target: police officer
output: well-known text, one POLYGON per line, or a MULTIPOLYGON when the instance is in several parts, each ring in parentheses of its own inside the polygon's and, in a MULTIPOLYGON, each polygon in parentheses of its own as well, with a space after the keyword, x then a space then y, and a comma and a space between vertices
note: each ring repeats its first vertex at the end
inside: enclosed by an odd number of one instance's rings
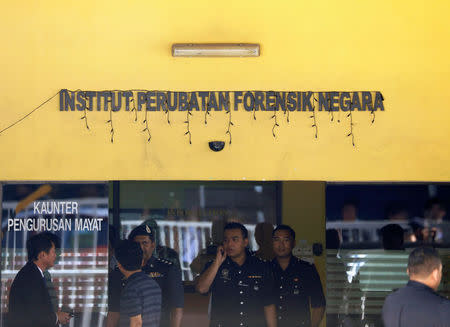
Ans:
POLYGON ((438 253, 434 248, 421 247, 413 250, 409 256, 407 272, 409 276, 409 281, 406 286, 389 295, 386 299, 383 308, 382 314, 385 327, 414 327, 437 326, 450 326, 450 301, 436 293, 442 278, 442 263, 438 253))
POLYGON ((275 283, 276 302, 278 326, 285 327, 304 326, 318 327, 323 317, 325 310, 325 299, 322 288, 320 278, 314 265, 296 258, 292 254, 292 250, 295 245, 295 233, 293 229, 286 225, 279 225, 272 233, 273 249, 276 257, 272 260, 272 264, 275 283))
MULTIPOLYGON (((151 277, 157 282, 161 289, 162 294, 161 317, 161 327, 180 327, 183 313, 184 301, 184 292, 181 277, 181 272, 173 263, 163 259, 157 258, 153 255, 156 245, 155 236, 151 228, 146 225, 140 225, 130 232, 129 239, 139 243, 143 251, 143 262, 142 271, 151 277)), ((123 275, 116 269, 110 274, 109 291, 109 309, 107 323, 107 327, 115 327, 120 306, 120 293, 123 286, 123 275)))
POLYGON ((241 223, 228 223, 224 228, 224 239, 223 246, 218 247, 215 260, 209 262, 200 276, 196 279, 196 290, 203 294, 212 291, 210 326, 219 327, 254 326, 261 326, 276 327, 276 319, 274 301, 272 293, 273 287, 273 278, 269 264, 254 256, 248 255, 245 250, 248 245, 248 231, 241 223))

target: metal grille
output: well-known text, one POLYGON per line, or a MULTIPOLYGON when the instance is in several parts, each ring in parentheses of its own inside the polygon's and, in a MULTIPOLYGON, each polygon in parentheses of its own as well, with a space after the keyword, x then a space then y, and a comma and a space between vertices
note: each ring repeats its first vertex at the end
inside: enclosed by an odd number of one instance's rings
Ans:
MULTIPOLYGON (((380 315, 385 297, 393 291, 405 285, 409 279, 406 272, 408 256, 412 249, 404 251, 364 250, 327 250, 327 314, 336 314, 357 316, 363 321, 367 315, 380 315)), ((439 292, 443 296, 450 298, 450 277, 448 271, 450 267, 450 249, 440 249, 439 252, 443 261, 444 273, 439 292)))

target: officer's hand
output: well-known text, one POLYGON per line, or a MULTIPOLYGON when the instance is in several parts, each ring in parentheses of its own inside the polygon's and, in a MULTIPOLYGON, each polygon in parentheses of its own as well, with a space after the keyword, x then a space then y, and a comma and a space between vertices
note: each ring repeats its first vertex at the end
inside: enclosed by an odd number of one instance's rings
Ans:
POLYGON ((215 258, 216 263, 220 265, 225 261, 226 257, 227 256, 223 246, 218 246, 216 256, 216 260, 215 258))
POLYGON ((64 312, 60 311, 59 311, 55 314, 57 314, 58 320, 59 323, 64 325, 69 323, 71 317, 70 317, 69 313, 64 312))

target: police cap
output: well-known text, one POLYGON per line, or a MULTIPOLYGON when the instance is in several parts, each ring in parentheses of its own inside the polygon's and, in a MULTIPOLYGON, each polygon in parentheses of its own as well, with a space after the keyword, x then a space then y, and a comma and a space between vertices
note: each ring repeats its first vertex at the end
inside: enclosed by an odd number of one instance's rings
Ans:
POLYGON ((155 240, 155 237, 152 229, 147 225, 140 225, 138 226, 132 230, 128 237, 129 240, 133 240, 136 236, 142 235, 147 236, 153 241, 155 240))

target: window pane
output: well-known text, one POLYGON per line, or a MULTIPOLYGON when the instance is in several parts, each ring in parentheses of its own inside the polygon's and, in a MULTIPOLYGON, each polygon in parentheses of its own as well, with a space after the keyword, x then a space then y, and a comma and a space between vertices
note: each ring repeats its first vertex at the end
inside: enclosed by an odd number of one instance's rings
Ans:
POLYGON ((107 309, 108 246, 108 191, 107 184, 53 184, 8 184, 3 187, 2 218, 1 305, 3 320, 8 309, 8 298, 11 285, 17 273, 28 262, 26 247, 27 239, 40 232, 47 231, 58 238, 54 242, 61 242, 55 265, 48 270, 50 275, 45 274, 51 282, 46 284, 55 310, 57 308, 73 311, 76 317, 72 318, 76 326, 100 326, 104 320, 107 309))
POLYGON ((418 246, 425 245, 437 247, 442 261, 444 274, 438 292, 445 297, 450 297, 450 277, 447 272, 450 264, 450 227, 447 210, 450 199, 450 184, 431 185, 423 184, 328 184, 326 197, 327 223, 326 239, 327 250, 327 326, 336 326, 345 325, 383 326, 381 313, 386 296, 398 289, 405 286, 409 278, 406 272, 409 254, 418 246))

